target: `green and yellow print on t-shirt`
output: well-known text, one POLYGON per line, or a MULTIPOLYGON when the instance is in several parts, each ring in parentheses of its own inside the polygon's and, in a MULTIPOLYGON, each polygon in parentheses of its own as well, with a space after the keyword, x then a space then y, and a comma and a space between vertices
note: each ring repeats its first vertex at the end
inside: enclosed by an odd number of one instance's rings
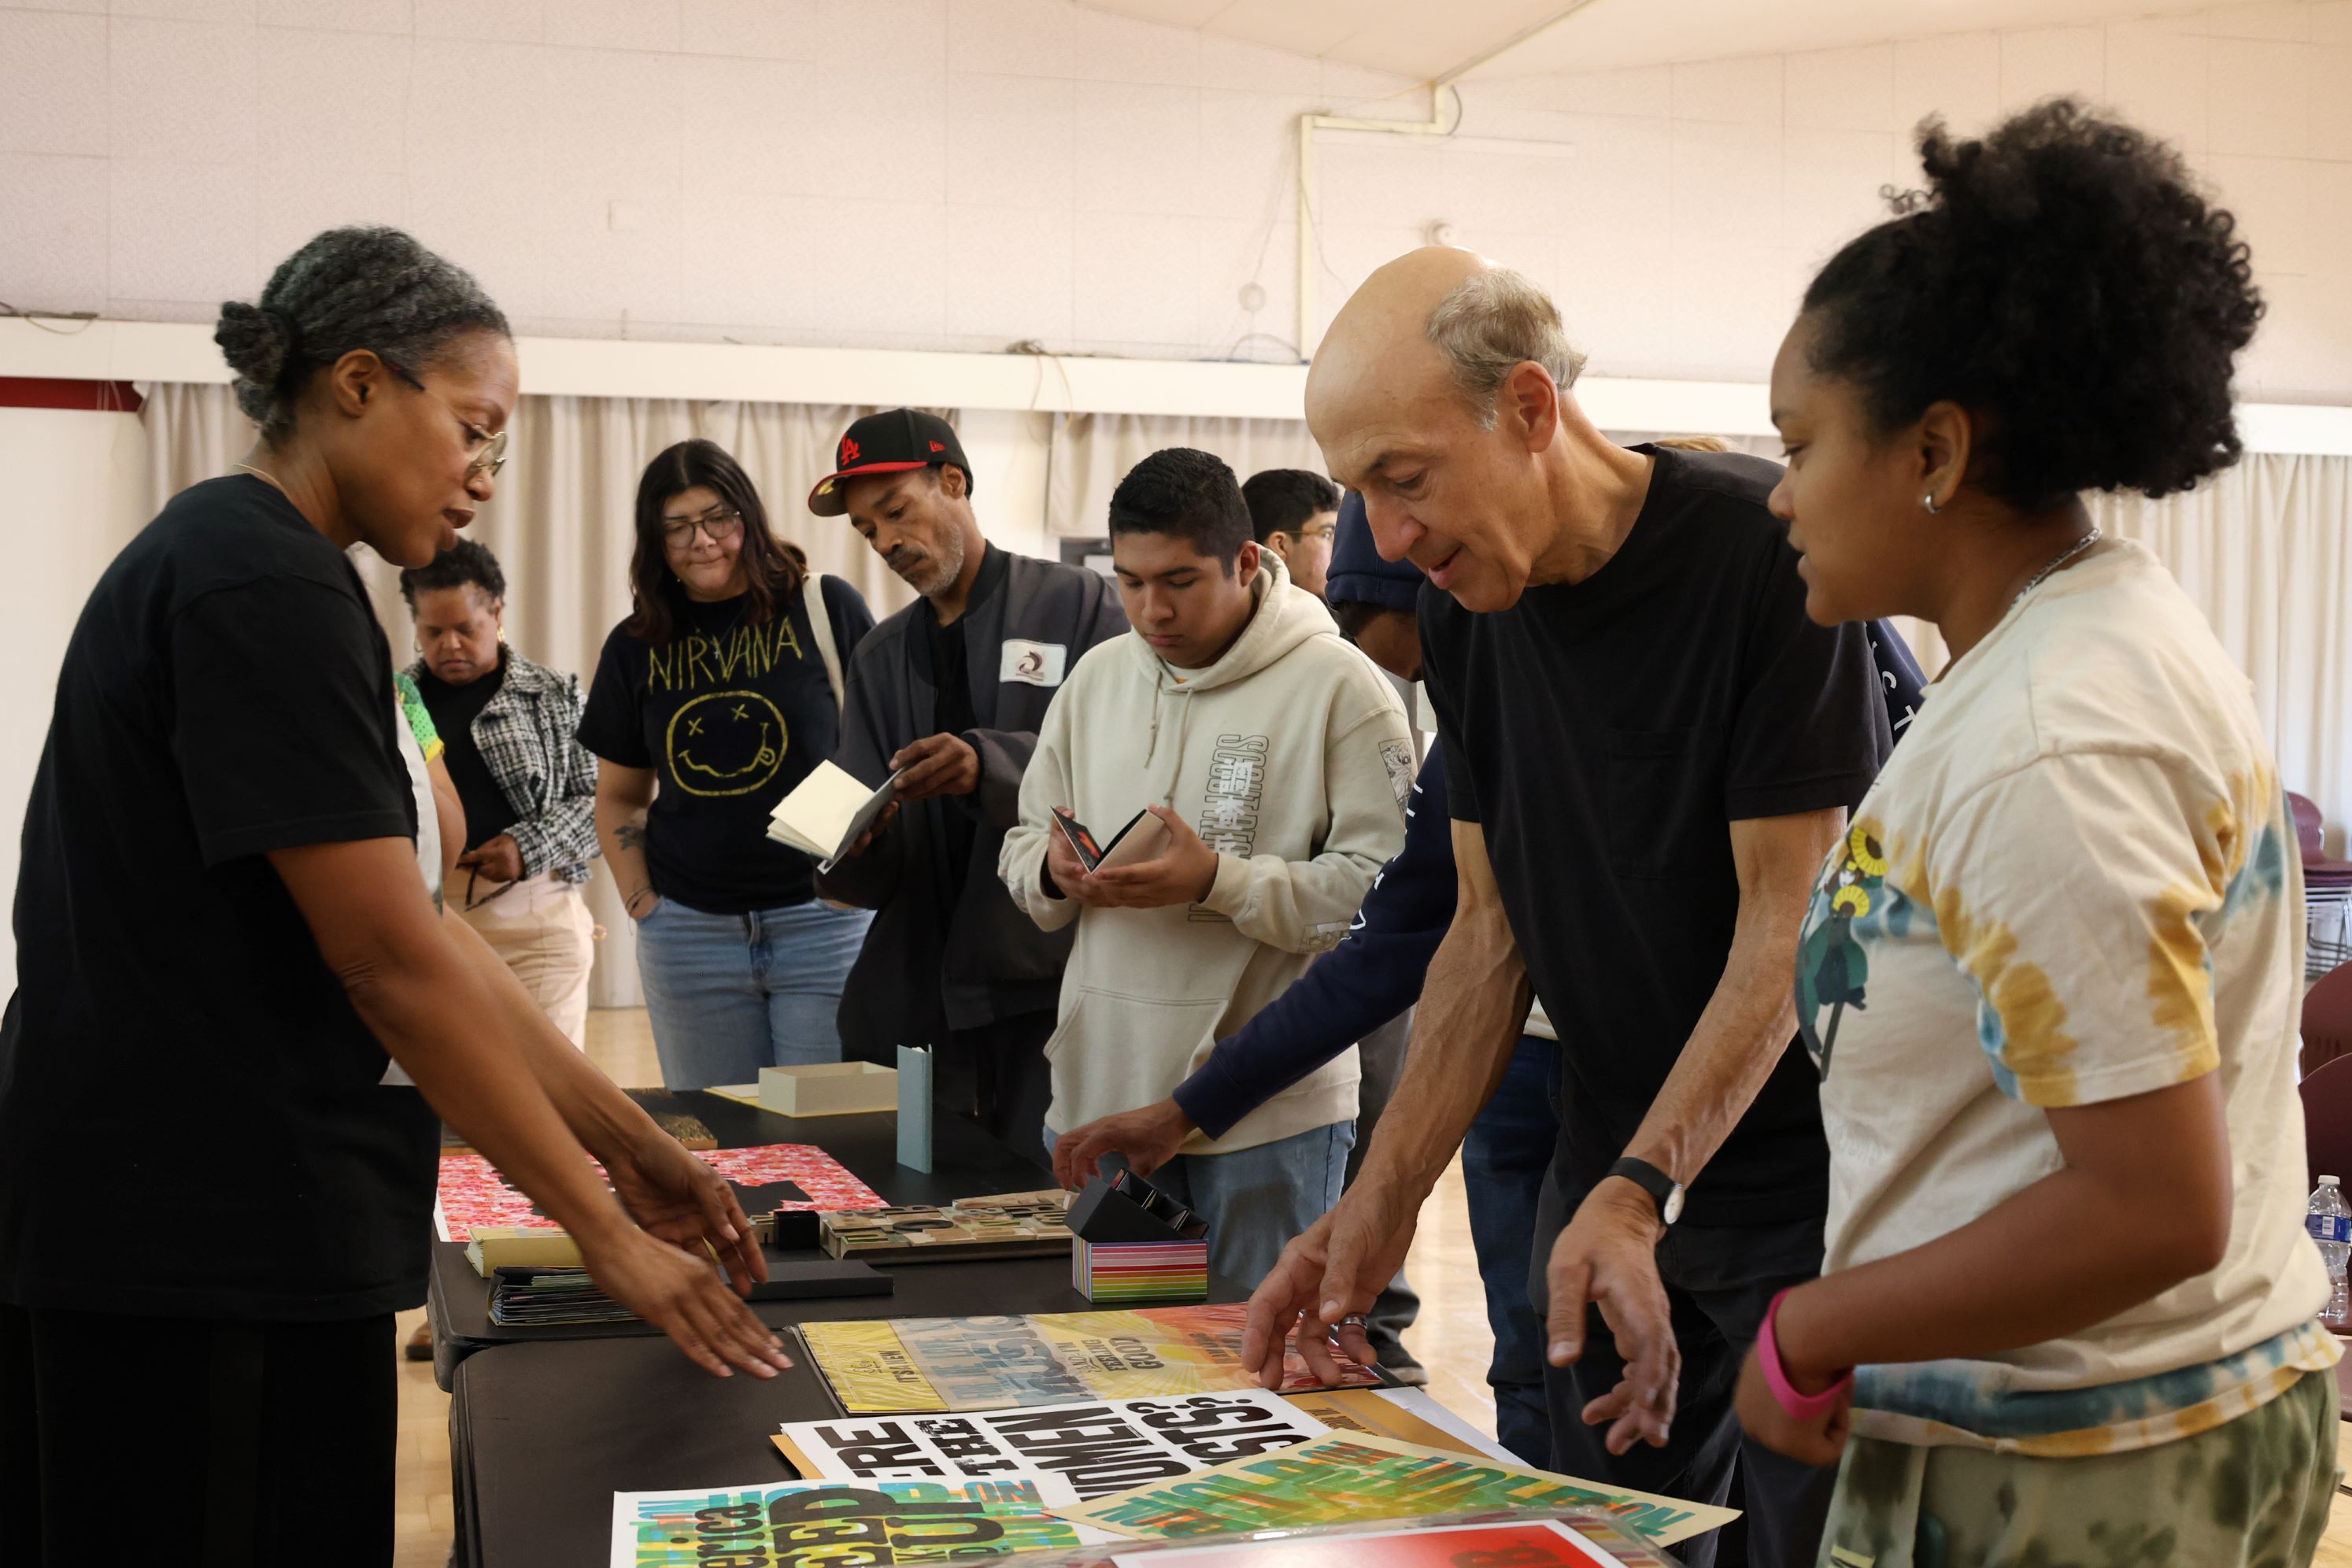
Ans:
POLYGON ((1838 1031, 1848 1009, 1864 1009, 1869 964, 1866 951, 1854 933, 1854 921, 1884 909, 1891 898, 1885 884, 1887 864, 1875 822, 1857 820, 1828 862, 1812 896, 1799 952, 1797 999, 1801 1034, 1819 1072, 1826 1079, 1838 1031))

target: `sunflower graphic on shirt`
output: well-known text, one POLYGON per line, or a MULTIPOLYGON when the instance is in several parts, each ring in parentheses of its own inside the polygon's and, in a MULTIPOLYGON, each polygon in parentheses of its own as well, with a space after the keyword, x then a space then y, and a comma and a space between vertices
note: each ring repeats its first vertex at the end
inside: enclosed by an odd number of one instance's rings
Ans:
POLYGON ((1820 1075, 1826 1079, 1838 1031, 1847 1006, 1864 1011, 1868 966, 1866 952, 1853 933, 1853 925, 1884 900, 1887 859, 1875 823, 1867 818, 1857 821, 1829 861, 1811 899, 1798 954, 1797 1001, 1801 1035, 1820 1075))

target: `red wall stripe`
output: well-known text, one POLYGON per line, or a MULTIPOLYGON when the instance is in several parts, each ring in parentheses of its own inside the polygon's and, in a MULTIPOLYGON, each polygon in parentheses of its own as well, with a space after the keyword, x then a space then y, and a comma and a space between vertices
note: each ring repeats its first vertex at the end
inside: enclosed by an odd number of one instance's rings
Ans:
POLYGON ((135 413, 141 409, 143 401, 130 382, 0 376, 0 407, 22 407, 135 413))

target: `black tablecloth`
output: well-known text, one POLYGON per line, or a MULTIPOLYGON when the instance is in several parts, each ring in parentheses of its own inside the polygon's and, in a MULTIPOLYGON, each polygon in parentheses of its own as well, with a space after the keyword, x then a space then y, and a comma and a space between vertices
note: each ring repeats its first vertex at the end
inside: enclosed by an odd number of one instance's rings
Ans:
MULTIPOLYGON (((793 1472, 770 1441, 781 1423, 833 1417, 839 1413, 800 1343, 787 1336, 798 1364, 773 1380, 711 1377, 685 1360, 666 1340, 629 1339, 509 1345, 463 1362, 457 1372, 450 1426, 459 1563, 480 1568, 599 1568, 606 1562, 613 1492, 787 1479, 793 1472)), ((986 1263, 913 1265, 898 1268, 896 1298, 775 1303, 797 1320, 1094 1310, 1068 1284, 1066 1261, 1023 1259, 986 1263)), ((1241 1300, 1247 1292, 1213 1278, 1211 1300, 1241 1300)))
MULTIPOLYGON (((701 1091, 677 1094, 679 1108, 699 1117, 724 1148, 796 1142, 820 1147, 892 1204, 946 1204, 961 1197, 1050 1188, 1052 1176, 943 1109, 935 1118, 933 1173, 919 1173, 896 1163, 896 1118, 892 1113, 799 1119, 772 1114, 701 1091)), ((435 1333, 435 1374, 440 1388, 450 1392, 458 1363, 488 1346, 546 1341, 642 1336, 653 1331, 642 1322, 503 1328, 488 1321, 488 1283, 468 1265, 462 1244, 436 1243, 427 1295, 435 1333)), ((757 1303, 753 1310, 772 1327, 811 1317, 922 1315, 885 1297, 757 1303)), ((770 1251, 771 1262, 819 1258, 817 1251, 770 1251)), ((1055 1277, 1066 1280, 1067 1262, 1056 1259, 1049 1265, 1055 1277)), ((971 1267, 931 1264, 913 1266, 921 1269, 971 1267)))

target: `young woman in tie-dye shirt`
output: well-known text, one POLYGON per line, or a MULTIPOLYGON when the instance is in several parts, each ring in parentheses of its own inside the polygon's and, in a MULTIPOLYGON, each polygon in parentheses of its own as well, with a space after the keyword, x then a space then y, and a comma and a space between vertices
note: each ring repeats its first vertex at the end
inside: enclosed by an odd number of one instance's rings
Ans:
POLYGON ((2029 1562, 2305 1564, 2325 1523, 2336 1476, 2335 1341, 2314 1322, 2327 1282, 2302 1225, 2305 1166, 2295 1072, 2303 903, 2292 824, 2246 681, 2161 564, 2134 544, 2101 539, 2079 497, 2089 489, 2177 493, 2237 456, 2229 378, 2261 310, 2230 216, 2206 206, 2168 149, 2059 101, 1965 142, 1931 129, 1922 144, 1930 189, 1826 264, 1775 363, 1771 398, 1790 465, 1772 500, 1804 556, 1811 615, 1825 623, 1909 613, 1937 624, 1954 657, 1819 881, 1800 946, 1798 1023, 1822 1076, 1832 1184, 1824 1277, 1778 1301, 1743 1376, 1739 1408, 1752 1436, 1779 1451, 1843 1467, 1821 1562, 1840 1568, 1957 1568, 2029 1562))

